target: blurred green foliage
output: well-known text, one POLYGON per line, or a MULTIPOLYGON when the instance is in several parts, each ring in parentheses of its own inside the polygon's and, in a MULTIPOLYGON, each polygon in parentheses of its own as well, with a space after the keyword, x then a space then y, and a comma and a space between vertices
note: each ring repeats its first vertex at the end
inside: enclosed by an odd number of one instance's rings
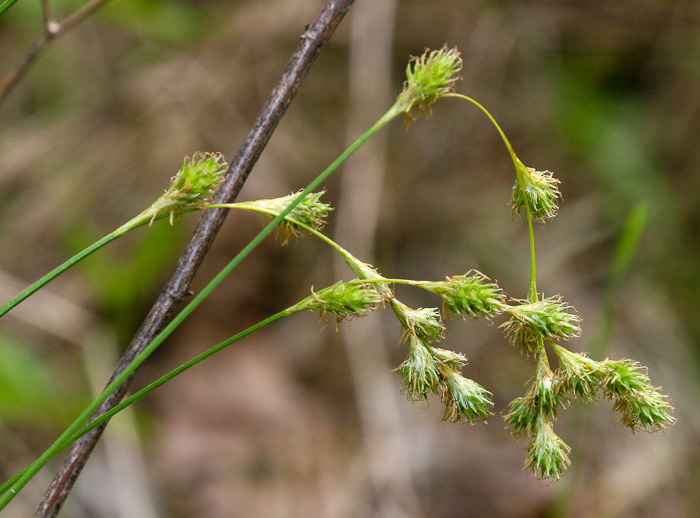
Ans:
POLYGON ((22 429, 45 428, 56 432, 73 418, 73 414, 81 408, 87 400, 80 384, 70 383, 59 383, 55 364, 47 356, 40 354, 35 345, 19 340, 8 333, 1 333, 0 338, 0 405, 4 424, 22 429))

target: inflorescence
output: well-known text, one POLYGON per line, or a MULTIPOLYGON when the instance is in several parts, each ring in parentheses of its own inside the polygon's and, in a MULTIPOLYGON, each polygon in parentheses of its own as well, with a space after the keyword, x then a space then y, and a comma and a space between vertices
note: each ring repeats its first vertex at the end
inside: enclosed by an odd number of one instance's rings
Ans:
MULTIPOLYGON (((361 316, 380 305, 390 306, 401 327, 400 343, 406 346, 408 356, 396 369, 401 379, 401 389, 411 401, 425 402, 431 393, 444 404, 443 420, 454 422, 487 421, 493 406, 490 392, 461 373, 469 361, 463 354, 438 347, 445 334, 442 317, 479 318, 491 319, 505 313, 509 318, 501 326, 507 340, 536 362, 535 374, 524 395, 512 401, 504 418, 514 438, 528 440, 525 467, 541 478, 558 480, 570 464, 570 449, 555 432, 553 424, 559 411, 574 401, 595 402, 601 397, 613 401, 612 410, 621 414, 621 423, 635 431, 642 430, 649 432, 666 429, 675 423, 669 398, 650 383, 645 366, 628 359, 595 361, 584 354, 570 351, 559 342, 580 336, 580 320, 574 309, 558 296, 545 297, 537 293, 535 285, 532 221, 547 221, 558 212, 559 182, 551 172, 526 167, 516 156, 502 131, 498 128, 512 156, 517 171, 511 201, 514 217, 524 209, 529 222, 532 271, 527 300, 512 300, 509 304, 497 283, 475 270, 440 281, 418 281, 385 278, 371 265, 363 262, 319 232, 331 207, 318 201, 322 193, 310 195, 289 215, 280 232, 283 242, 307 232, 315 233, 339 251, 357 279, 314 293, 295 307, 300 311, 307 309, 333 316, 339 321, 348 317, 361 316), (413 309, 396 298, 392 286, 398 283, 416 286, 442 298, 442 312, 435 307, 413 309), (553 370, 546 355, 549 348, 560 365, 553 370)), ((458 50, 444 47, 412 59, 407 68, 407 79, 393 109, 403 112, 408 122, 429 111, 436 100, 453 92, 462 63, 458 50)), ((281 213, 295 194, 283 198, 245 203, 273 217, 281 213)))

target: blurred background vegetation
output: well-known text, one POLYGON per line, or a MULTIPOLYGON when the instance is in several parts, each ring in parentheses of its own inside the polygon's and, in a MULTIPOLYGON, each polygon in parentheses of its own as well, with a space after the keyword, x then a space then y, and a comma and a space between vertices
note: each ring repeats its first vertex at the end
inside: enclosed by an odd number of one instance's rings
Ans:
MULTIPOLYGON (((536 230, 539 288, 547 295, 561 293, 583 319, 581 338, 568 344, 572 350, 594 350, 597 359, 631 357, 648 366, 651 379, 673 397, 679 424, 665 435, 629 434, 605 402, 561 414, 555 429, 573 448, 571 472, 558 484, 543 484, 521 469, 526 447, 503 430, 501 412, 535 372, 533 364, 505 341, 496 323, 450 321, 445 345, 472 359, 463 372, 493 392, 496 406, 490 427, 442 424, 438 402, 424 409, 402 397, 393 369, 404 359, 397 323, 384 311, 347 326, 320 328, 313 315, 300 315, 257 334, 176 379, 113 421, 65 507, 62 517, 294 517, 610 516, 615 517, 700 516, 699 297, 700 293, 700 4, 692 0, 548 1, 358 0, 330 44, 324 49, 238 199, 277 198, 305 185, 388 107, 400 90, 407 57, 447 43, 461 50, 465 64, 458 90, 479 100, 493 113, 526 165, 554 171, 563 184, 560 216, 536 230)), ((145 208, 167 185, 187 154, 220 150, 231 160, 304 31, 325 3, 321 0, 111 0, 86 22, 51 45, 0 107, 0 291, 3 301, 72 254, 145 208)), ((330 180, 325 198, 336 207, 327 232, 388 277, 438 279, 476 268, 498 281, 510 297, 525 298, 528 279, 527 232, 522 220, 512 221, 508 202, 515 175, 500 138, 482 114, 464 103, 446 99, 407 132, 396 122, 348 162, 343 175, 330 180)), ((36 457, 102 386, 169 274, 199 215, 190 213, 170 228, 164 223, 138 231, 104 249, 6 316, 0 327, 0 469, 6 479, 36 457)), ((142 368, 135 384, 140 386, 240 330, 308 295, 309 291, 350 276, 327 247, 308 238, 284 247, 268 239, 142 368)), ((0 19, 0 75, 8 73, 43 33, 40 1, 21 0, 0 19)), ((192 289, 202 287, 261 227, 255 216, 231 213, 192 289)), ((45 470, 5 513, 17 517, 32 514, 54 471, 45 470)), ((437 304, 429 295, 398 289, 398 295, 413 307, 437 304)), ((59 20, 81 5, 78 0, 53 2, 59 20)))

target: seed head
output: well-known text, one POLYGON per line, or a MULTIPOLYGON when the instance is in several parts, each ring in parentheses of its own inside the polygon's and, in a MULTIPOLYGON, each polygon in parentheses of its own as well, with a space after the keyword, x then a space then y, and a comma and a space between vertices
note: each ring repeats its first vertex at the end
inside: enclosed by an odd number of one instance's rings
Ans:
POLYGON ((412 57, 406 69, 406 79, 403 90, 397 99, 396 107, 405 113, 407 124, 416 119, 423 113, 431 114, 432 105, 440 98, 454 91, 454 85, 459 78, 458 74, 461 70, 462 62, 459 52, 456 48, 448 49, 446 45, 442 49, 430 51, 428 48, 420 57, 412 57), (418 112, 417 117, 411 113, 414 107, 418 112))
POLYGON ((561 196, 558 187, 559 182, 550 171, 538 171, 532 168, 524 166, 518 159, 516 163, 517 177, 512 193, 511 204, 514 218, 526 204, 530 209, 532 216, 535 220, 544 221, 551 219, 558 213, 557 199, 561 196))
POLYGON ((443 300, 443 312, 450 317, 459 316, 463 318, 469 317, 474 318, 484 317, 488 318, 497 315, 505 309, 503 291, 494 283, 488 282, 490 279, 476 270, 472 270, 466 274, 447 278, 443 282, 433 282, 421 281, 414 284, 440 296, 443 300))
POLYGON ((189 159, 185 158, 182 167, 171 180, 171 186, 147 209, 152 221, 169 213, 171 224, 176 212, 198 209, 205 207, 219 183, 223 180, 223 176, 228 166, 221 153, 205 153, 197 152, 189 159))
MULTIPOLYGON (((288 215, 290 219, 295 220, 319 231, 324 227, 326 217, 332 210, 332 206, 318 201, 325 191, 310 193, 298 204, 294 207, 288 215)), ((279 198, 251 201, 237 204, 243 208, 249 207, 262 209, 278 215, 284 211, 299 195, 301 191, 279 198)), ((291 239, 301 237, 305 232, 301 227, 292 221, 285 219, 277 226, 277 238, 285 246, 291 239)), ((265 225, 275 216, 268 215, 265 225)))
POLYGON ((579 320, 578 316, 567 311, 572 308, 564 303, 559 296, 554 296, 532 303, 524 303, 524 300, 520 305, 508 306, 507 311, 512 318, 500 326, 505 329, 506 336, 514 345, 519 343, 527 354, 537 354, 539 347, 539 340, 544 339, 554 340, 571 338, 580 335, 579 320))
POLYGON ((349 318, 366 316, 368 312, 373 310, 381 300, 380 295, 371 287, 353 282, 339 282, 318 292, 312 290, 312 295, 293 306, 292 311, 297 312, 307 310, 318 311, 320 318, 325 319, 330 315, 335 317, 337 323, 349 318))
POLYGON ((444 379, 440 396, 446 407, 441 420, 455 423, 464 420, 472 424, 476 418, 486 421, 491 414, 490 410, 493 406, 490 392, 474 381, 466 378, 456 371, 444 368, 442 372, 444 379))
POLYGON ((568 453, 572 450, 555 433, 551 422, 542 416, 537 419, 532 441, 527 450, 527 454, 525 464, 525 468, 533 471, 538 478, 558 480, 563 475, 570 464, 568 453))

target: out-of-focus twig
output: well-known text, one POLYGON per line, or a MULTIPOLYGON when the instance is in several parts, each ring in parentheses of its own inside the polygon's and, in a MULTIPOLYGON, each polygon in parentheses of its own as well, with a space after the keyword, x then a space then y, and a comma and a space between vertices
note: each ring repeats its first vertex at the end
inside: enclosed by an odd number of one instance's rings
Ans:
POLYGON ((4 77, 0 83, 0 102, 1 104, 22 78, 32 64, 49 43, 61 36, 80 23, 93 13, 100 7, 108 1, 106 0, 92 0, 75 11, 61 22, 56 22, 53 16, 50 4, 50 0, 42 0, 42 7, 44 19, 44 34, 32 47, 20 62, 4 77))
MULTIPOLYGON (((308 27, 281 77, 260 113, 254 126, 229 167, 224 181, 213 199, 213 204, 234 202, 249 174, 323 45, 327 42, 355 0, 330 0, 316 21, 308 27)), ((177 306, 186 295, 193 278, 224 220, 229 209, 213 209, 205 212, 179 260, 174 272, 115 369, 110 380, 118 376, 167 324, 171 319, 177 306)), ((104 430, 104 424, 85 436, 72 447, 48 490, 34 517, 47 518, 56 516, 104 430)), ((121 401, 132 380, 128 380, 110 396, 93 418, 105 413, 121 401)))

